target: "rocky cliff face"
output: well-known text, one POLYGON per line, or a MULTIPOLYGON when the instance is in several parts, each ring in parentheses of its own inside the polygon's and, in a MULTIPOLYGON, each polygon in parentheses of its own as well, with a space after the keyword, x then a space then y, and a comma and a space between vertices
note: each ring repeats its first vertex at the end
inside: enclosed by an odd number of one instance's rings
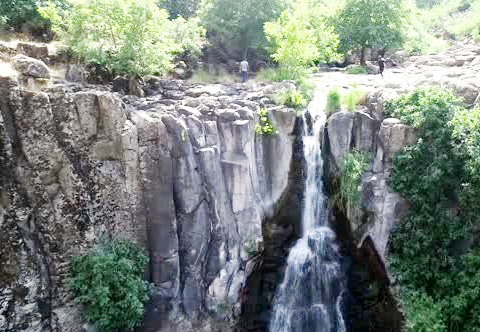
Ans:
POLYGON ((171 326, 161 325, 164 330, 188 329, 189 324, 199 323, 197 329, 214 330, 214 321, 228 321, 240 314, 240 292, 248 275, 244 265, 251 255, 262 249, 262 221, 274 215, 287 188, 291 163, 295 116, 291 110, 272 105, 272 94, 289 83, 258 86, 236 85, 186 86, 176 81, 150 79, 146 81, 147 98, 125 96, 78 84, 62 84, 37 92, 24 90, 11 78, 0 78, 0 151, 0 325, 2 331, 80 331, 82 323, 78 310, 65 286, 70 256, 83 252, 101 235, 134 239, 144 246, 150 258, 147 276, 156 286, 152 302, 147 309, 145 330, 154 327, 158 330, 160 321, 171 320, 171 326), (266 137, 255 134, 256 110, 261 106, 271 109, 271 122, 279 131, 278 136, 266 137))

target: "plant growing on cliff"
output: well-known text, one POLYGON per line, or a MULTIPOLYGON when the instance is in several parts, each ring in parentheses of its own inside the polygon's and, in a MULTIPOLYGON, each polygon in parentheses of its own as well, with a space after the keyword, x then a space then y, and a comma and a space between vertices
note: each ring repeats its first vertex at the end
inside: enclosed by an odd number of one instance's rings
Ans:
POLYGON ((279 131, 275 129, 271 123, 269 117, 268 110, 265 108, 260 108, 257 112, 257 113, 259 117, 259 123, 257 124, 255 129, 256 133, 265 136, 273 135, 277 135, 279 131))
POLYGON ((114 74, 128 74, 132 76, 142 76, 148 74, 161 74, 173 68, 173 60, 176 55, 186 51, 198 54, 203 44, 204 30, 197 19, 186 20, 181 17, 175 20, 169 20, 167 10, 160 9, 155 0, 92 0, 72 1, 69 10, 60 10, 53 1, 47 1, 45 6, 39 9, 40 14, 52 22, 54 31, 61 35, 70 51, 87 63, 99 65, 114 74))
POLYGON ((446 323, 444 330, 440 324, 432 331, 478 331, 480 319, 474 312, 480 311, 480 286, 478 282, 480 263, 480 252, 476 250, 469 251, 473 225, 480 224, 478 202, 480 198, 480 112, 478 108, 470 110, 463 108, 459 99, 450 92, 437 87, 423 87, 386 104, 386 116, 394 116, 416 128, 419 138, 416 144, 403 148, 394 158, 389 184, 396 191, 402 194, 410 203, 409 213, 396 228, 391 236, 389 265, 401 283, 408 331, 426 331, 414 327, 428 325, 427 317, 446 323), (421 300, 415 300, 417 290, 421 292, 421 300))
POLYGON ((82 306, 82 313, 87 321, 96 325, 99 331, 106 332, 121 330, 131 330, 143 319, 144 306, 149 297, 150 291, 150 284, 143 279, 147 258, 142 248, 132 241, 120 239, 110 241, 102 241, 87 253, 83 255, 74 257, 71 262, 70 271, 69 288, 73 291, 75 298, 82 306))
POLYGON ((303 108, 307 106, 307 101, 304 97, 302 93, 299 91, 287 89, 275 93, 274 98, 275 103, 289 107, 297 109, 303 108))
POLYGON ((341 105, 341 97, 338 91, 338 88, 334 87, 328 91, 327 96, 326 111, 327 115, 330 115, 334 113, 338 110, 340 109, 341 105))
POLYGON ((366 92, 359 89, 357 85, 355 83, 353 87, 353 88, 349 90, 348 91, 345 95, 343 95, 341 99, 344 106, 347 110, 352 112, 352 111, 356 110, 357 106, 360 105, 364 105, 366 101, 366 92))
POLYGON ((368 156, 360 151, 355 150, 348 152, 344 158, 340 167, 340 173, 338 181, 338 202, 348 209, 353 207, 359 203, 360 197, 360 193, 359 189, 361 182, 361 176, 368 166, 368 156))

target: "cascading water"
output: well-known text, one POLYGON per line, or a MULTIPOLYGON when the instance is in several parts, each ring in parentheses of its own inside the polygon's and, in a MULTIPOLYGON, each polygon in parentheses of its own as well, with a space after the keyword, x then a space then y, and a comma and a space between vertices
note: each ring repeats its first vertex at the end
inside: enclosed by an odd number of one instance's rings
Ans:
POLYGON ((302 236, 291 250, 289 255, 284 279, 276 293, 272 317, 269 332, 346 332, 345 325, 342 313, 342 297, 345 289, 343 272, 340 262, 340 258, 335 240, 335 234, 328 226, 327 199, 323 192, 322 184, 323 162, 321 154, 321 137, 325 121, 325 116, 322 109, 321 115, 315 121, 313 127, 313 135, 309 133, 308 127, 305 120, 305 133, 303 139, 307 175, 305 187, 305 202, 302 220, 302 236))

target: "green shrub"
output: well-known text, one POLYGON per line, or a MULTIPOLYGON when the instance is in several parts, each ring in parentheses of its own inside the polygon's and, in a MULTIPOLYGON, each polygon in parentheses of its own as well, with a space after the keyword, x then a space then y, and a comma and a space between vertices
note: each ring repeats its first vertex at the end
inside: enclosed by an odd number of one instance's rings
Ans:
POLYGON ((360 194, 359 187, 361 184, 361 176, 368 166, 368 157, 364 152, 353 150, 346 154, 340 168, 340 174, 338 182, 338 193, 339 203, 343 205, 346 208, 351 208, 358 204, 360 199, 360 194))
POLYGON ((259 122, 256 126, 256 133, 264 136, 277 135, 279 131, 275 129, 271 123, 269 118, 268 111, 266 108, 260 108, 257 112, 257 113, 259 117, 259 122))
POLYGON ((62 10, 49 0, 46 4, 45 9, 40 9, 40 13, 52 22, 54 30, 60 34, 69 50, 85 62, 100 65, 114 75, 119 74, 127 74, 133 76, 141 76, 149 74, 162 74, 172 69, 175 56, 183 52, 198 53, 203 45, 204 29, 200 27, 198 19, 185 20, 181 18, 171 21, 167 12, 159 8, 155 0, 136 1, 132 0, 87 0, 72 2, 72 7, 68 10, 62 10))
MULTIPOLYGON (((467 110, 462 105, 459 98, 452 93, 437 87, 422 87, 386 104, 386 115, 399 118, 405 123, 415 127, 419 138, 415 144, 403 148, 394 158, 389 185, 409 201, 410 207, 409 212, 395 229, 391 237, 389 266, 397 276, 404 291, 404 297, 408 297, 408 290, 422 290, 425 296, 433 299, 448 332, 465 331, 479 331, 480 317, 472 312, 480 310, 480 286, 478 282, 480 263, 480 251, 466 253, 461 244, 465 242, 467 235, 472 233, 472 226, 480 224, 480 157, 480 109, 467 110)), ((414 322, 420 318, 414 307, 406 309, 407 321, 414 322)), ((405 298, 406 303, 411 303, 411 299, 405 298)), ((407 331, 418 331, 412 328, 407 331)))
POLYGON ((77 301, 82 305, 82 313, 87 321, 96 325, 99 331, 107 332, 121 330, 131 330, 143 319, 144 306, 149 297, 150 285, 143 279, 145 267, 147 260, 143 250, 131 241, 118 239, 109 242, 103 241, 85 255, 73 257, 71 264, 69 287, 73 292, 77 301))
POLYGON ((408 332, 446 332, 446 326, 442 318, 441 306, 434 301, 431 297, 421 292, 415 291, 409 293, 408 296, 404 296, 404 300, 402 302, 402 306, 406 312, 405 313, 406 318, 405 327, 408 332))
POLYGON ((337 111, 341 106, 341 102, 340 104, 341 97, 336 87, 334 87, 329 90, 327 94, 326 113, 328 115, 332 114, 337 111))
POLYGON ((353 66, 348 68, 347 67, 346 72, 349 74, 366 74, 368 73, 368 69, 364 67, 360 66, 353 66))

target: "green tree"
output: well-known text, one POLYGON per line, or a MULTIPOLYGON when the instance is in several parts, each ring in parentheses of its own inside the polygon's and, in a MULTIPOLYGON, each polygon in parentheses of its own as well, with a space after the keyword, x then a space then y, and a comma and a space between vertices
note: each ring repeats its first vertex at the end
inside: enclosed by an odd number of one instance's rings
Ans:
POLYGON ((327 25, 325 13, 326 9, 323 5, 307 0, 299 0, 291 7, 283 11, 279 18, 275 21, 265 23, 264 28, 267 38, 274 44, 272 58, 280 64, 282 70, 289 74, 291 78, 295 79, 302 75, 302 71, 315 61, 324 62, 329 62, 336 59, 338 55, 336 51, 339 41, 338 36, 334 33, 333 28, 327 25))
POLYGON ((247 0, 243 1, 233 0, 202 0, 198 12, 203 24, 209 32, 222 36, 225 39, 226 47, 239 47, 242 51, 242 57, 245 57, 249 48, 265 47, 265 40, 263 32, 263 24, 276 18, 285 7, 288 0, 247 0))
MULTIPOLYGON (((37 6, 46 3, 42 0, 2 0, 0 4, 0 26, 5 25, 11 26, 18 30, 22 30, 31 32, 47 30, 49 26, 49 22, 40 16, 37 11, 37 6)), ((54 0, 56 5, 62 7, 66 6, 66 0, 54 0)))
POLYGON ((365 66, 365 49, 370 47, 373 48, 388 48, 401 46, 403 39, 402 30, 403 32, 405 9, 403 0, 347 0, 346 4, 339 12, 335 20, 336 29, 340 36, 340 51, 347 52, 356 49, 361 49, 361 64, 365 66))
POLYGON ((172 21, 168 20, 168 13, 164 10, 159 8, 154 0, 145 0, 141 1, 131 0, 71 0, 71 6, 69 10, 62 11, 51 2, 47 6, 40 9, 41 13, 51 19, 56 31, 60 32, 68 48, 76 55, 86 62, 100 65, 113 74, 128 74, 132 76, 142 76, 148 74, 161 74, 173 68, 173 61, 176 55, 186 51, 198 53, 203 43, 204 29, 198 25, 198 20, 193 19, 188 21, 182 18, 172 21))

